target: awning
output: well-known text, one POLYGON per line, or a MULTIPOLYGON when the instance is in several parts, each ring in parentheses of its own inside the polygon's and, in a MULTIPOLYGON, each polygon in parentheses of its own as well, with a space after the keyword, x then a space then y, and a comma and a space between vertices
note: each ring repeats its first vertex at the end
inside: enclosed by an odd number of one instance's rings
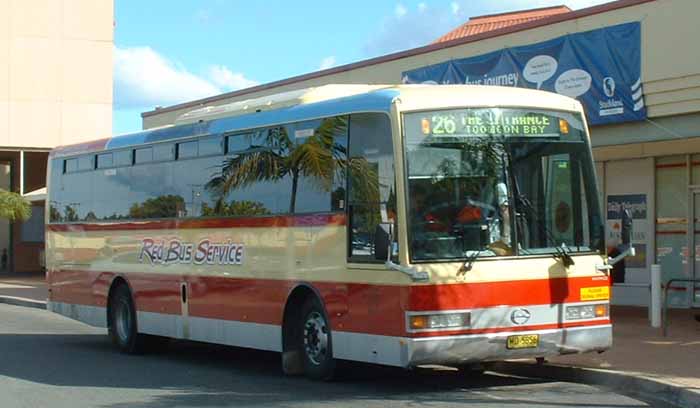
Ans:
POLYGON ((30 192, 23 195, 24 198, 31 202, 45 201, 46 199, 46 194, 47 190, 46 187, 44 187, 30 192))

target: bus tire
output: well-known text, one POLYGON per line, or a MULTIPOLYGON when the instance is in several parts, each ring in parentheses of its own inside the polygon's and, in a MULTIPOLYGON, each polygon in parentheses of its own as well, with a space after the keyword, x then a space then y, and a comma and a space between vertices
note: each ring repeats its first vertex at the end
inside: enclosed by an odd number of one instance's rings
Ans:
POLYGON ((335 359, 333 358, 331 329, 323 307, 317 297, 311 296, 304 304, 301 310, 301 319, 300 323, 301 327, 300 346, 303 361, 304 371, 307 377, 317 380, 332 380, 335 368, 335 359))
POLYGON ((140 335, 137 330, 137 318, 136 309, 128 286, 124 284, 120 284, 114 290, 109 300, 110 303, 108 321, 108 333, 114 345, 121 351, 128 354, 137 354, 142 353, 145 349, 146 340, 145 335, 140 335))

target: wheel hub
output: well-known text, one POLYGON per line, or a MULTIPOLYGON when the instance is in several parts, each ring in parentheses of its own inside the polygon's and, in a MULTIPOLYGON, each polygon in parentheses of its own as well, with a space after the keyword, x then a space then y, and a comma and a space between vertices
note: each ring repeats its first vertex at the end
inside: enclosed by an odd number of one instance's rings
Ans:
POLYGON ((116 303, 115 320, 115 325, 116 333, 119 339, 123 343, 127 343, 130 335, 131 329, 131 315, 129 305, 123 299, 116 303))
POLYGON ((317 312, 312 312, 308 316, 304 325, 304 331, 303 335, 305 352, 310 361, 319 366, 326 357, 328 345, 328 329, 324 318, 317 312))

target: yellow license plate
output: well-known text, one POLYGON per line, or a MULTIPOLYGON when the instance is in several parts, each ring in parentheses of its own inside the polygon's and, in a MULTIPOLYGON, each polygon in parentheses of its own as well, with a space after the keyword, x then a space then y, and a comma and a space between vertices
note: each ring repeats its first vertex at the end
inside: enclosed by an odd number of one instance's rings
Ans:
POLYGON ((539 335, 535 334, 533 335, 518 335, 508 336, 506 345, 508 349, 534 348, 538 347, 539 339, 539 335))

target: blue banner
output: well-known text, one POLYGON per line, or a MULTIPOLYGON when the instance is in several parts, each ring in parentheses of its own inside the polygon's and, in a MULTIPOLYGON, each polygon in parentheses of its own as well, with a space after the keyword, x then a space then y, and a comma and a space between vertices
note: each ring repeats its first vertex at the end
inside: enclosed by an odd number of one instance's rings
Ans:
POLYGON ((514 86, 546 90, 576 98, 583 104, 590 124, 595 125, 642 120, 646 118, 641 81, 640 22, 634 22, 564 36, 540 43, 500 50, 483 55, 450 61, 405 72, 401 75, 404 83, 467 84, 514 86))

